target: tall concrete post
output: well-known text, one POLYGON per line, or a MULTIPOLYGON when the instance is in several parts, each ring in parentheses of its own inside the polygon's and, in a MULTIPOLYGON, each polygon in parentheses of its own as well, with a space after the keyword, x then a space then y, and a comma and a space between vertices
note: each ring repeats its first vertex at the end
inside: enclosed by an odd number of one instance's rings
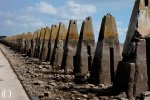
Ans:
POLYGON ((34 55, 35 58, 39 58, 40 50, 40 44, 41 44, 40 40, 41 34, 41 30, 37 30, 37 34, 36 43, 34 55))
POLYGON ((22 34, 22 38, 21 49, 21 53, 25 53, 25 33, 22 34))
POLYGON ((136 0, 135 3, 131 17, 125 41, 122 56, 123 54, 123 59, 121 63, 118 67, 118 68, 115 81, 114 88, 117 92, 121 92, 124 91, 127 93, 128 97, 128 98, 140 96, 141 93, 146 91, 149 90, 148 86, 150 83, 150 72, 149 67, 150 69, 149 59, 150 55, 149 54, 150 50, 148 45, 150 44, 149 40, 150 38, 149 33, 150 35, 150 0, 136 0), (129 74, 125 73, 122 72, 126 72, 124 71, 129 72, 129 74), (126 86, 126 88, 120 87, 122 86, 126 86), (125 67, 125 63, 126 65, 128 64, 129 66, 126 66, 125 67), (129 69, 134 69, 134 71, 133 71, 129 69), (133 65, 135 66, 130 66, 132 63, 132 65, 135 64, 133 65), (135 81, 131 81, 131 79, 133 80, 135 81))
POLYGON ((74 20, 70 20, 67 33, 64 45, 63 59, 61 64, 61 68, 65 70, 65 73, 67 73, 67 69, 69 69, 73 70, 73 57, 75 54, 77 46, 78 40, 78 35, 77 22, 74 20))
POLYGON ((30 32, 28 32, 26 38, 26 42, 27 46, 26 49, 26 53, 29 57, 31 54, 31 45, 32 33, 30 32))
POLYGON ((33 34, 31 41, 31 56, 29 57, 34 57, 36 46, 36 42, 38 35, 37 31, 36 30, 33 34))
POLYGON ((112 15, 108 14, 107 15, 103 17, 100 31, 96 49, 93 61, 91 72, 90 78, 90 82, 96 84, 102 83, 103 84, 112 84, 110 83, 114 81, 114 79, 118 63, 121 59, 120 52, 118 36, 118 34, 116 26, 115 19, 112 15))
POLYGON ((46 59, 48 52, 48 43, 50 35, 50 29, 51 28, 47 27, 45 29, 45 35, 42 46, 41 55, 40 59, 43 61, 46 61, 46 59))
POLYGON ((52 25, 51 27, 50 34, 48 42, 48 51, 46 59, 46 61, 50 61, 51 59, 52 53, 52 49, 53 51, 55 41, 58 31, 58 26, 56 25, 52 25))
POLYGON ((39 60, 43 61, 43 57, 44 47, 45 36, 46 32, 46 28, 41 28, 41 32, 40 41, 40 49, 39 56, 39 60))
POLYGON ((56 69, 58 67, 56 66, 61 66, 62 59, 63 55, 63 46, 67 31, 64 24, 62 23, 59 24, 58 32, 56 37, 54 46, 52 55, 51 60, 50 62, 53 67, 54 65, 56 69))
POLYGON ((90 70, 92 60, 92 56, 94 53, 95 44, 94 35, 92 24, 92 20, 91 17, 87 17, 83 22, 82 25, 79 38, 77 48, 76 53, 74 57, 74 68, 75 80, 78 84, 78 82, 81 83, 85 81, 85 78, 88 74, 90 70))

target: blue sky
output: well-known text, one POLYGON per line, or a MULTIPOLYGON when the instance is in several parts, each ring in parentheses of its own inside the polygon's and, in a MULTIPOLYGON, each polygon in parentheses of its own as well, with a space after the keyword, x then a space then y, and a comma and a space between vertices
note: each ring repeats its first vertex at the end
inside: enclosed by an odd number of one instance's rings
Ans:
POLYGON ((78 21, 78 32, 80 32, 80 29, 82 21, 88 16, 92 17, 94 33, 95 33, 95 38, 97 41, 101 24, 101 20, 105 14, 110 13, 114 16, 116 20, 119 37, 120 42, 123 43, 125 38, 130 18, 135 0, 2 0, 0 4, 0 35, 7 35, 7 36, 21 33, 26 32, 33 32, 42 27, 49 26, 49 27, 53 24, 58 24, 59 22, 63 22, 66 26, 67 28, 70 19, 74 19, 78 21))

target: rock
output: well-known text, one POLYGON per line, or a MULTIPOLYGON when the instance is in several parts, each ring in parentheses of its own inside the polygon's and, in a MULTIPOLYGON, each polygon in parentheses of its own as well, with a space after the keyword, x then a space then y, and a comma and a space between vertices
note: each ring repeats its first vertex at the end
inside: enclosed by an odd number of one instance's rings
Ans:
POLYGON ((53 89, 53 87, 48 85, 47 86, 46 84, 45 89, 49 89, 47 90, 52 89, 53 89))
POLYGON ((31 72, 27 71, 25 72, 28 74, 31 72))
POLYGON ((44 96, 43 95, 39 95, 39 98, 44 98, 44 96))
POLYGON ((70 86, 74 86, 74 84, 70 82, 70 83, 67 84, 70 86))
POLYGON ((47 97, 51 97, 52 93, 51 92, 47 92, 43 94, 45 95, 43 96, 47 97))
POLYGON ((93 84, 87 84, 86 86, 92 88, 96 86, 93 84))
POLYGON ((45 82, 39 81, 35 82, 34 81, 33 85, 40 85, 44 83, 45 82))
POLYGON ((82 95, 84 98, 87 98, 88 96, 89 95, 86 94, 82 95))
POLYGON ((124 92, 122 92, 122 93, 114 97, 117 99, 122 100, 123 98, 126 99, 127 97, 126 93, 124 92))
POLYGON ((142 100, 150 100, 150 91, 145 91, 147 92, 143 92, 141 95, 142 100))
POLYGON ((32 96, 31 99, 34 100, 40 100, 38 96, 32 96))
POLYGON ((78 96, 75 100, 81 100, 78 96))
POLYGON ((100 87, 104 88, 105 86, 105 84, 99 84, 99 88, 100 87))
POLYGON ((55 83, 49 83, 49 85, 53 86, 57 86, 57 84, 55 83))
POLYGON ((97 97, 93 97, 93 100, 99 100, 99 98, 97 97))
POLYGON ((95 94, 89 93, 88 94, 89 99, 95 97, 95 94))
POLYGON ((72 91, 71 92, 71 93, 76 94, 78 92, 74 90, 72 91))
POLYGON ((38 68, 42 69, 44 67, 41 65, 39 65, 38 68))

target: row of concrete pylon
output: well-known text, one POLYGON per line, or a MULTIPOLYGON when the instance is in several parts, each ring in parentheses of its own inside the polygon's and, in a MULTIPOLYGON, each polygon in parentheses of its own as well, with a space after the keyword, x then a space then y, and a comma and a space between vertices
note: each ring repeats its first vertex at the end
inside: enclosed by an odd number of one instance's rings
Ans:
POLYGON ((24 54, 26 54, 30 57, 37 58, 41 61, 48 61, 52 65, 54 69, 64 69, 64 73, 66 73, 67 74, 69 70, 72 70, 75 76, 76 82, 80 82, 81 83, 85 81, 87 76, 90 74, 90 82, 95 84, 104 83, 109 83, 113 82, 118 62, 121 59, 120 54, 119 44, 117 30, 115 20, 113 16, 109 14, 108 14, 103 18, 102 22, 98 40, 97 45, 96 47, 95 44, 94 34, 93 30, 91 17, 88 17, 83 21, 79 37, 78 35, 77 22, 74 20, 70 20, 68 30, 66 28, 64 24, 59 22, 59 26, 55 25, 52 25, 51 28, 47 27, 36 31, 33 33, 28 32, 27 34, 24 33, 5 38, 3 41, 6 44, 10 46, 15 50, 24 54))
POLYGON ((26 53, 28 56, 38 58, 42 61, 49 61, 51 65, 52 65, 54 69, 63 69, 66 74, 70 68, 75 76, 75 82, 84 83, 88 78, 88 82, 95 84, 103 83, 108 84, 113 83, 114 88, 115 92, 126 92, 128 98, 138 97, 144 92, 150 90, 150 45, 150 23, 149 25, 150 17, 150 0, 136 0, 131 17, 127 33, 126 39, 124 45, 121 59, 117 28, 116 26, 115 19, 112 15, 108 14, 103 17, 99 34, 97 45, 95 45, 94 34, 93 32, 92 21, 90 17, 88 17, 83 21, 80 33, 78 37, 77 25, 76 21, 71 20, 67 31, 65 27, 61 22, 58 27, 57 25, 52 25, 51 29, 47 27, 37 31, 32 34, 30 33, 26 34, 22 34, 6 38, 2 40, 2 42, 12 47, 13 49, 22 53, 26 53))

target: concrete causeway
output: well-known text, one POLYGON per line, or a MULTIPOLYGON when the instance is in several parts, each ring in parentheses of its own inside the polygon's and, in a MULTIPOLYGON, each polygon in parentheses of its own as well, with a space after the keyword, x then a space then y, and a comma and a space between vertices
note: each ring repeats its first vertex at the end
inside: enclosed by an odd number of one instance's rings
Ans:
POLYGON ((0 100, 29 100, 29 99, 21 84, 16 75, 13 71, 8 61, 3 54, 1 50, 0 51, 0 100))

